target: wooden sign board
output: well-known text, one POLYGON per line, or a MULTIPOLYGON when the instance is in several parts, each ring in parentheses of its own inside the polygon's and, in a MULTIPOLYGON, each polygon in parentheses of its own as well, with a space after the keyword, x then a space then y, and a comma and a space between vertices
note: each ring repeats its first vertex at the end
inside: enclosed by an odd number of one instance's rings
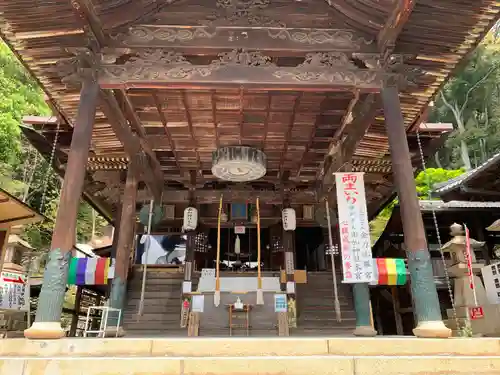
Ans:
POLYGON ((235 234, 245 234, 245 230, 246 230, 245 226, 235 226, 234 229, 235 234))

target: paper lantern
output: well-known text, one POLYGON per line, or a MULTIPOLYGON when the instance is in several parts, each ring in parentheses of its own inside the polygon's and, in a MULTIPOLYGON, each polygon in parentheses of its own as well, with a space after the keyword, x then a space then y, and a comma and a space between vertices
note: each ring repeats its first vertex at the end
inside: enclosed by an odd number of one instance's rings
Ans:
POLYGON ((296 228, 296 214, 294 209, 292 208, 287 208, 282 211, 283 230, 288 231, 294 231, 296 228))
POLYGON ((198 210, 193 207, 189 207, 184 210, 183 225, 183 229, 186 231, 190 231, 195 230, 197 226, 198 216, 198 210))

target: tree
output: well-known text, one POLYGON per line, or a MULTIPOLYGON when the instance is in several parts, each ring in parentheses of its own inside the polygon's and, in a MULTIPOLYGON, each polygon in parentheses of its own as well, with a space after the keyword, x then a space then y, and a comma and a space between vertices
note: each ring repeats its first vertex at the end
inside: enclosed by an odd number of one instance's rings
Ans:
POLYGON ((440 151, 441 157, 436 157, 436 164, 446 167, 463 167, 468 170, 483 162, 500 148, 500 87, 498 83, 500 76, 500 46, 496 37, 495 27, 471 55, 460 73, 446 84, 439 94, 429 119, 433 122, 451 122, 454 126, 455 130, 448 139, 445 149, 440 151))
MULTIPOLYGON (((5 44, 0 42, 0 187, 6 190, 46 216, 50 220, 40 224, 26 226, 21 236, 37 249, 46 250, 50 247, 53 223, 55 219, 59 200, 60 178, 54 172, 49 164, 29 143, 21 134, 20 127, 23 116, 30 115, 50 115, 51 111, 45 102, 43 94, 35 82, 5 44)), ((91 207, 87 203, 81 202, 77 226, 77 238, 81 241, 89 241, 95 216, 91 207)), ((95 221, 96 234, 100 233, 105 222, 102 217, 96 216, 95 221)))
MULTIPOLYGON (((423 200, 432 199, 438 199, 440 198, 434 197, 430 194, 435 184, 442 183, 459 176, 464 173, 464 169, 454 170, 448 170, 441 168, 427 168, 426 170, 419 173, 415 179, 416 185, 416 193, 419 199, 423 200)), ((370 222, 370 231, 372 243, 376 242, 385 229, 386 225, 392 214, 393 209, 399 199, 395 199, 381 211, 377 217, 370 222)))

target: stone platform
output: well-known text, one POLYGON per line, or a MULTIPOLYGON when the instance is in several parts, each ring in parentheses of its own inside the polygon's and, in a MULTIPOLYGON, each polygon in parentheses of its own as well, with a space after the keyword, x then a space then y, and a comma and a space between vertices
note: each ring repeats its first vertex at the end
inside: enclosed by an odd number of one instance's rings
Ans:
POLYGON ((264 374, 269 375, 370 375, 381 374, 388 375, 411 374, 500 375, 500 339, 487 338, 467 339, 428 339, 386 337, 382 338, 271 338, 209 339, 201 338, 179 339, 90 339, 65 339, 50 341, 31 341, 23 339, 0 339, 0 375, 199 375, 203 374, 222 375, 264 374))

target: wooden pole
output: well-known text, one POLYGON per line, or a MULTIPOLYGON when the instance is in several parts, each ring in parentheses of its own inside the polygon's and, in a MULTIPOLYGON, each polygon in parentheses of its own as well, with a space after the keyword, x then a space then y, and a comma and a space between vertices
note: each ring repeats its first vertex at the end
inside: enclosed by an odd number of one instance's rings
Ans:
POLYGON ((397 87, 393 85, 387 85, 382 91, 382 95, 387 133, 390 148, 394 181, 398 194, 405 242, 407 249, 408 262, 412 283, 412 293, 414 297, 416 313, 418 321, 417 326, 413 331, 417 337, 451 337, 451 330, 446 327, 443 322, 428 249, 423 221, 416 192, 416 187, 407 138, 397 87))
POLYGON ((260 305, 264 305, 264 300, 262 287, 261 264, 261 238, 260 215, 260 211, 259 198, 256 199, 257 222, 257 266, 258 276, 257 274, 258 279, 257 294, 256 304, 260 305))
POLYGON ((82 291, 83 290, 82 286, 77 286, 76 295, 75 294, 74 312, 72 317, 72 321, 71 323, 69 336, 71 337, 75 337, 79 318, 81 309, 81 305, 82 291))
MULTIPOLYGON (((124 310, 126 292, 130 255, 133 249, 136 223, 136 205, 138 188, 137 169, 137 164, 133 158, 128 165, 127 175, 120 212, 119 227, 117 232, 116 249, 115 272, 111 288, 109 300, 109 306, 117 309, 124 310)), ((107 329, 114 333, 116 332, 116 327, 120 326, 120 322, 116 313, 111 313, 108 318, 107 329)), ((119 329, 119 335, 123 335, 123 331, 119 329)))
POLYGON ((77 216, 81 198, 95 117, 99 87, 94 76, 89 74, 84 78, 80 94, 80 102, 74 128, 59 204, 51 245, 43 283, 39 298, 39 302, 34 324, 25 331, 25 337, 33 339, 52 339, 65 337, 65 333, 60 324, 62 310, 66 289, 67 277, 71 255, 71 251, 75 243, 75 236, 77 216))
POLYGON ((222 203, 222 196, 220 196, 218 215, 217 238, 216 261, 216 282, 214 298, 214 305, 217 307, 220 303, 220 261, 221 229, 221 225, 222 203))

